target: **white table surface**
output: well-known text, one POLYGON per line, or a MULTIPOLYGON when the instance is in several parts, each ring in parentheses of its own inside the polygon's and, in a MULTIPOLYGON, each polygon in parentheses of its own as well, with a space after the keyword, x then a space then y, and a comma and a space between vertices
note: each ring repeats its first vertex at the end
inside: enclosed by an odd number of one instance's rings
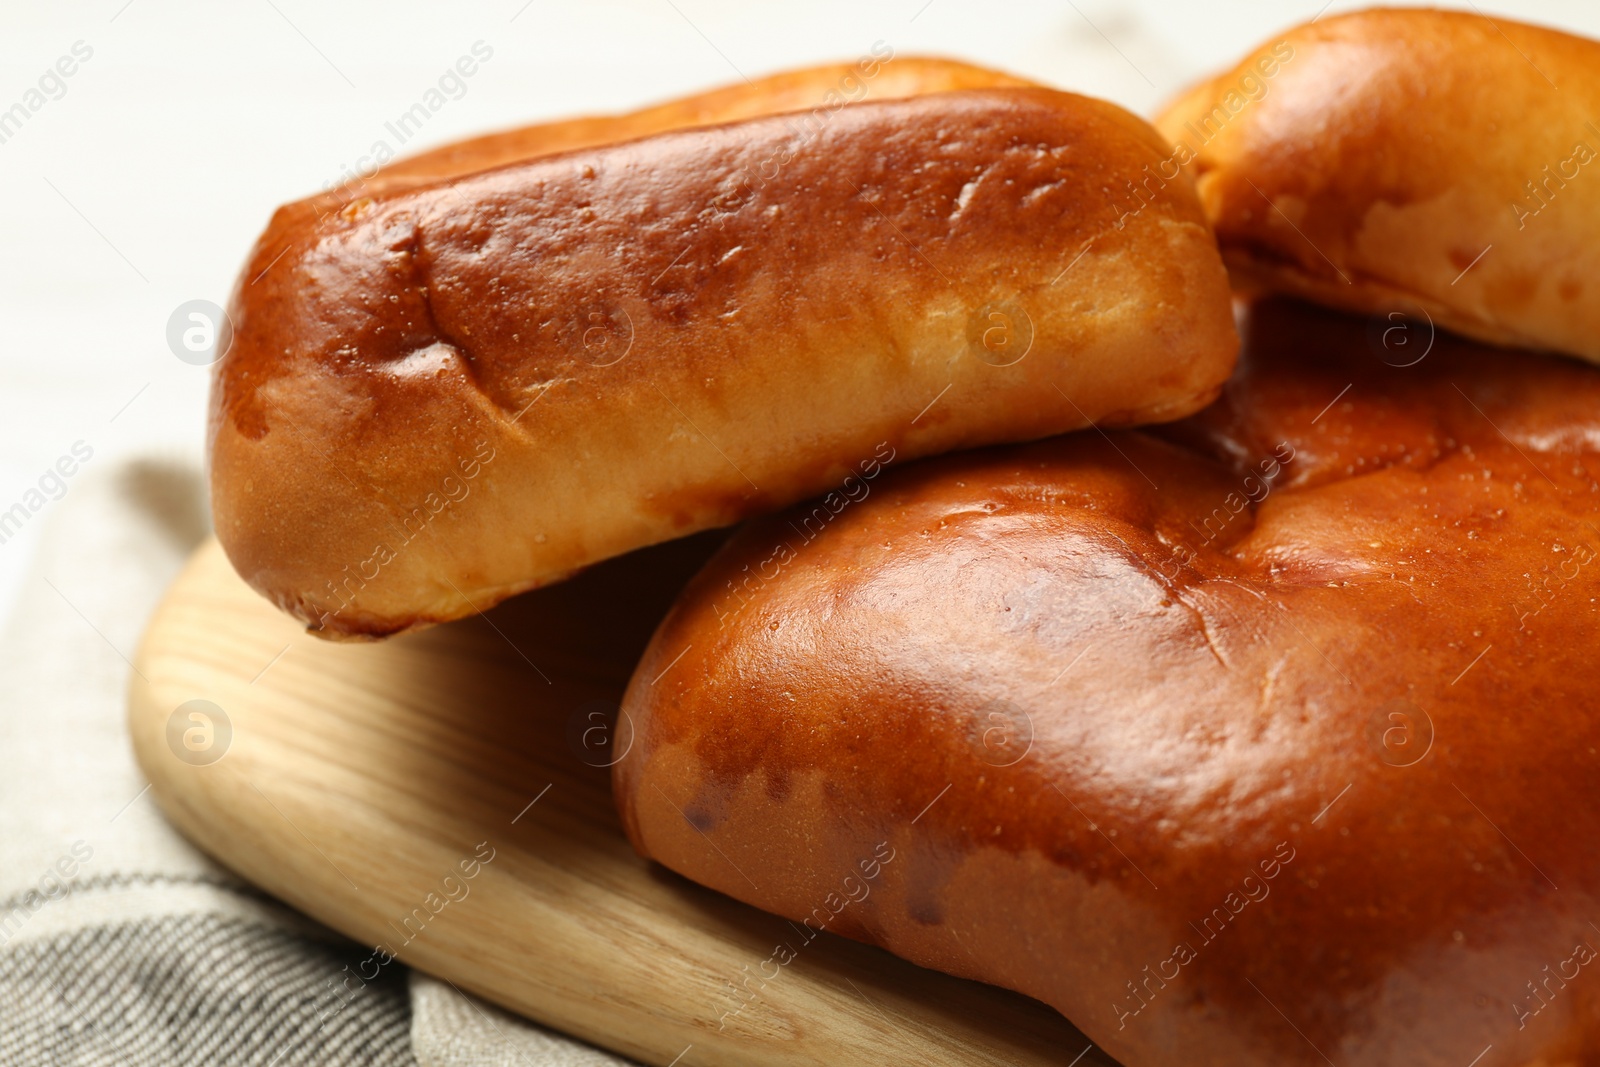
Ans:
MULTIPOLYGON (((0 112, 14 104, 74 45, 93 54, 0 149, 0 339, 0 511, 10 507, 78 440, 94 449, 84 474, 136 453, 201 461, 208 370, 178 361, 165 343, 166 319, 179 304, 198 297, 223 303, 243 258, 275 205, 333 184, 456 59, 481 40, 494 54, 407 146, 408 151, 484 131, 582 112, 619 110, 787 67, 861 56, 881 40, 899 55, 934 54, 966 59, 1110 99, 1147 116, 1190 80, 1228 63, 1274 31, 1316 16, 1322 0, 1064 0, 812 0, 802 3, 696 0, 373 2, 142 0, 7 3, 0 25, 0 112)), ((1584 0, 1482 0, 1479 9, 1600 37, 1600 5, 1584 0)), ((0 549, 0 615, 6 612, 51 508, 49 503, 0 549)), ((1333 0, 1329 12, 1364 6, 1333 0)))

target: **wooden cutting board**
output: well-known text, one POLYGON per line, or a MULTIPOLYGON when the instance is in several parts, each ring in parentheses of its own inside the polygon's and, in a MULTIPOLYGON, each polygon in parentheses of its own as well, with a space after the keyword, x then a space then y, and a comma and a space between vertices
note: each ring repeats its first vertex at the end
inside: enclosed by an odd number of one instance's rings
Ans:
POLYGON ((138 758, 165 813, 191 840, 248 881, 362 943, 542 1023, 650 1064, 900 1065, 1113 1063, 1058 1014, 1024 997, 915 967, 880 950, 826 934, 810 945, 739 1014, 728 1014, 749 996, 733 988, 796 934, 786 921, 707 890, 637 857, 624 838, 612 803, 607 764, 625 756, 630 731, 612 718, 635 659, 672 596, 717 543, 704 535, 611 561, 563 584, 513 599, 485 616, 374 644, 333 644, 311 637, 243 584, 213 540, 199 548, 160 606, 141 645, 130 695, 130 730, 138 758))

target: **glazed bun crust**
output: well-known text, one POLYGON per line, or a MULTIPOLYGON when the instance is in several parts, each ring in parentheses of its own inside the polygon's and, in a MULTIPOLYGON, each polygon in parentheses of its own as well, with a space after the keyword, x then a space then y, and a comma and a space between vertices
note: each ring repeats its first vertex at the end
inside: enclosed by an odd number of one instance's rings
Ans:
POLYGON ((622 704, 639 740, 613 773, 623 823, 640 852, 693 879, 773 912, 879 945, 920 964, 1016 989, 1053 1005, 1127 1067, 1362 1064, 1462 1067, 1492 1043, 1497 1063, 1600 1063, 1600 981, 1585 981, 1600 943, 1600 698, 1600 371, 1552 357, 1499 352, 1441 336, 1422 363, 1389 367, 1360 322, 1296 305, 1268 304, 1250 314, 1239 373, 1207 412, 1154 432, 1082 433, 881 470, 837 510, 814 502, 745 527, 693 582, 656 633, 622 704))
POLYGON ((839 63, 777 73, 752 81, 701 93, 629 113, 561 120, 463 140, 393 162, 370 181, 330 193, 336 200, 371 192, 388 192, 558 153, 632 140, 677 129, 717 125, 776 114, 792 113, 799 128, 820 122, 843 102, 897 99, 930 93, 972 89, 1039 87, 1036 83, 995 70, 937 58, 885 56, 882 48, 854 63, 839 63))
MULTIPOLYGON (((1113 105, 1040 88, 979 88, 843 105, 808 127, 789 114, 665 132, 362 196, 327 214, 308 202, 279 210, 242 276, 230 309, 235 332, 213 386, 211 473, 217 535, 242 577, 323 636, 378 636, 465 615, 612 555, 773 509, 829 487, 887 443, 905 457, 1057 433, 1094 422, 1128 424, 1177 418, 1209 402, 1229 374, 1237 349, 1224 270, 1188 179, 1173 180, 1130 218, 1102 193, 1163 153, 1155 130, 1113 105)), ((932 85, 952 80, 946 65, 934 65, 932 85)))
POLYGON ((1318 20, 1263 44, 1233 70, 1189 91, 1156 123, 1197 185, 1230 269, 1242 286, 1292 293, 1329 305, 1363 312, 1403 312, 1489 342, 1553 350, 1600 362, 1600 113, 1600 42, 1471 12, 1376 10, 1318 20))

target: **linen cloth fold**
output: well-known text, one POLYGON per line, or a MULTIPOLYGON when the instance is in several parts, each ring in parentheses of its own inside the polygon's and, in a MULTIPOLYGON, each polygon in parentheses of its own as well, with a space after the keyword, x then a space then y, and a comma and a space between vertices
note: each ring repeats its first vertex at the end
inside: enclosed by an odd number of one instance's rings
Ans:
POLYGON ((237 879, 181 838, 156 809, 125 734, 125 699, 133 652, 159 597, 209 527, 202 478, 190 463, 145 458, 88 474, 42 519, 48 524, 11 615, 0 634, 0 1067, 44 1065, 377 1065, 381 1067, 613 1067, 627 1062, 468 997, 450 985, 396 966, 351 994, 341 987, 348 966, 368 951, 237 879))

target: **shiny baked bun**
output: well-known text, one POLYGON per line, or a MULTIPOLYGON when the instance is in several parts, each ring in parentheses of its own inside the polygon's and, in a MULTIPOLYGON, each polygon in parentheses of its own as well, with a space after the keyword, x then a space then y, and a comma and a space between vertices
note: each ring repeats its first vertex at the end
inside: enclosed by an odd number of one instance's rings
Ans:
POLYGON ((1236 282, 1360 311, 1404 312, 1490 342, 1552 350, 1600 361, 1600 42, 1471 12, 1376 10, 1318 20, 1265 43, 1234 69, 1184 94, 1157 123, 1174 148, 1165 169, 1192 173, 1236 282))
MULTIPOLYGON (((1041 88, 953 90, 665 132, 364 194, 336 211, 309 201, 279 210, 243 272, 230 309, 234 335, 213 387, 211 473, 216 531, 234 566, 257 590, 325 636, 378 636, 461 616, 610 556, 772 509, 826 489, 888 442, 904 457, 1053 434, 1094 421, 1114 425, 1178 418, 1211 400, 1230 371, 1237 348, 1224 269, 1188 179, 1174 180, 1136 211, 1104 195, 1163 154, 1156 131, 1114 105, 1041 88)), ((793 85, 781 79, 701 109, 686 103, 655 113, 663 124, 795 104, 793 85)), ((950 64, 929 65, 929 87, 951 84, 950 64)), ((617 120, 630 136, 647 132, 647 121, 617 120)), ((503 146, 490 146, 480 160, 504 165, 503 146)), ((548 130, 529 142, 578 144, 548 130)), ((472 164, 469 152, 450 156, 447 169, 472 164)))
POLYGON ((324 210, 366 193, 399 189, 557 153, 635 139, 677 129, 714 125, 774 114, 793 113, 799 130, 827 123, 829 114, 844 104, 967 89, 1041 86, 1010 74, 957 61, 923 57, 894 57, 892 49, 881 42, 855 63, 837 63, 784 72, 671 101, 631 113, 562 120, 467 139, 392 162, 368 180, 356 175, 355 180, 312 200, 324 210))
MULTIPOLYGON (((814 927, 875 943, 922 965, 1020 990, 1054 1006, 1127 1067, 1466 1066, 1488 1046, 1499 1065, 1600 1063, 1600 693, 1600 370, 1546 356, 1504 353, 1441 337, 1424 360, 1406 369, 1384 364, 1363 323, 1301 306, 1272 305, 1248 318, 1240 370, 1216 406, 1162 432, 1088 432, 861 473, 837 495, 746 526, 691 584, 655 634, 624 699, 636 745, 613 773, 623 824, 640 852, 697 881, 793 920, 797 955, 814 927)), ((726 996, 724 1025, 760 1025, 777 979, 726 996)))

